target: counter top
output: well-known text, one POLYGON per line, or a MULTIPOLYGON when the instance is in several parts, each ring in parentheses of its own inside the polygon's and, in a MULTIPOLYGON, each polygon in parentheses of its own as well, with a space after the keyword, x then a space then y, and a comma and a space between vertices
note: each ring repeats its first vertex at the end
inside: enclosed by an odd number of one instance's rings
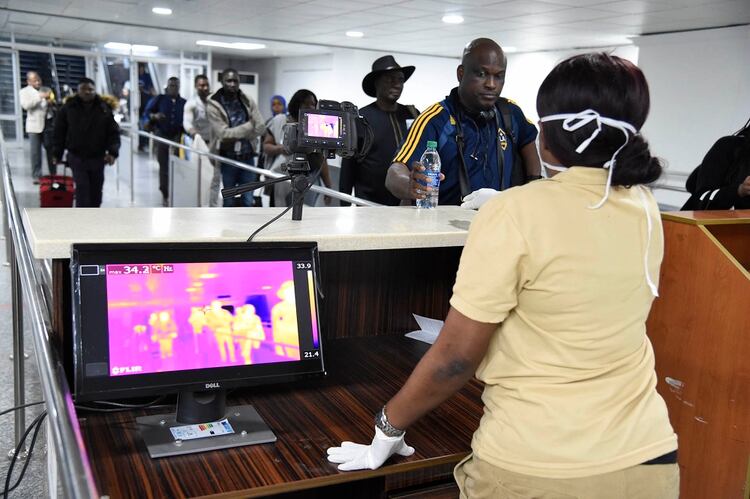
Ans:
MULTIPOLYGON (((229 242, 244 241, 256 229, 281 212, 282 208, 30 208, 23 211, 23 222, 35 259, 69 258, 71 243, 158 242, 229 242)), ((255 241, 317 241, 321 252, 464 246, 470 223, 477 212, 454 206, 442 206, 432 210, 418 210, 412 207, 338 207, 304 208, 302 221, 291 221, 291 211, 256 235, 255 241)))
POLYGON ((705 211, 688 211, 666 212, 662 213, 662 219, 682 223, 694 225, 718 225, 741 224, 750 224, 750 210, 707 210, 705 211))

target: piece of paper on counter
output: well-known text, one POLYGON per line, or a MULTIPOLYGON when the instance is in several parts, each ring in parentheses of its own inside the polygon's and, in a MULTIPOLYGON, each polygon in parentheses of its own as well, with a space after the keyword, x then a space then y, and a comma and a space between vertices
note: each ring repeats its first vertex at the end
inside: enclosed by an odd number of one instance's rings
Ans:
POLYGON ((443 326, 444 321, 429 318, 414 314, 412 314, 420 328, 419 330, 408 333, 405 336, 416 340, 425 342, 430 344, 434 344, 443 326))

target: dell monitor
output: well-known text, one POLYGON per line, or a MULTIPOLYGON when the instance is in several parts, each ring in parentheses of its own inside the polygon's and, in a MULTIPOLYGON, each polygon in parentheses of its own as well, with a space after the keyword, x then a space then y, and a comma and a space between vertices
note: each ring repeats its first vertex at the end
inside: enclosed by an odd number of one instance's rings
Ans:
POLYGON ((71 263, 73 290, 74 397, 77 402, 178 393, 176 414, 137 417, 138 426, 152 457, 158 457, 275 441, 276 437, 251 406, 225 407, 226 389, 298 380, 325 374, 317 298, 318 264, 316 243, 123 243, 119 244, 73 244, 71 263))

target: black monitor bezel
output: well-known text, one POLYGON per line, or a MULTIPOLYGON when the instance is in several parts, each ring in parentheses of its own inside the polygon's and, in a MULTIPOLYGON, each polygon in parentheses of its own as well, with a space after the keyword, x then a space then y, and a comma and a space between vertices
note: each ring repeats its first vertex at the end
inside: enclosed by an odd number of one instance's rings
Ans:
MULTIPOLYGON (((201 243, 186 242, 182 243, 84 243, 72 245, 70 266, 72 287, 73 324, 72 331, 73 340, 74 396, 75 401, 107 400, 159 395, 184 391, 210 391, 300 381, 326 375, 321 324, 321 308, 320 297, 315 294, 320 358, 284 364, 277 369, 284 373, 276 372, 263 376, 250 372, 263 366, 243 366, 216 368, 217 377, 209 379, 199 374, 205 370, 188 370, 116 377, 106 389, 91 389, 92 384, 84 375, 83 341, 81 329, 81 314, 78 284, 80 260, 81 256, 95 254, 113 256, 127 251, 133 253, 128 261, 135 263, 139 260, 145 262, 149 259, 147 255, 165 251, 182 259, 171 259, 175 262, 200 261, 196 258, 188 260, 180 252, 234 251, 253 249, 266 251, 293 250, 309 253, 315 282, 320 283, 320 267, 316 242, 260 242, 256 243, 236 242, 201 243), (176 377, 185 378, 183 382, 175 381, 176 377), (306 368, 315 362, 315 369, 306 368)), ((165 259, 153 259, 153 261, 169 261, 165 259)), ((111 263, 128 263, 115 261, 111 263)))

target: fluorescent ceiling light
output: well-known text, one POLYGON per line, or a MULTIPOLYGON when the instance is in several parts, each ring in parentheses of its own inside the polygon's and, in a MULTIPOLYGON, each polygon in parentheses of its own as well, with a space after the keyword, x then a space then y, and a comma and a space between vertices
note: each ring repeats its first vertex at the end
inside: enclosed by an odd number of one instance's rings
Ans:
POLYGON ((464 17, 458 14, 447 14, 442 17, 442 21, 447 24, 460 24, 464 22, 464 17))
POLYGON ((155 14, 162 15, 171 15, 173 11, 169 8, 163 7, 153 7, 151 11, 155 14))
POLYGON ((518 48, 514 46, 503 46, 502 48, 503 52, 510 53, 517 52, 518 50, 518 48))
POLYGON ((109 42, 104 45, 105 48, 113 50, 140 52, 141 53, 147 53, 154 52, 158 51, 159 47, 151 45, 139 45, 141 44, 132 45, 127 43, 115 42, 109 42))
POLYGON ((104 45, 104 47, 108 49, 117 50, 130 51, 131 47, 131 45, 126 43, 114 42, 109 42, 104 45))
POLYGON ((360 31, 347 31, 346 34, 346 36, 354 38, 362 38, 364 35, 364 33, 360 31))
POLYGON ((159 47, 158 46, 148 45, 144 45, 134 44, 136 45, 132 45, 132 50, 135 52, 154 52, 158 51, 159 47))
POLYGON ((258 43, 240 42, 224 42, 208 40, 198 40, 195 45, 226 48, 240 50, 257 50, 261 49, 266 48, 265 44, 258 43))

